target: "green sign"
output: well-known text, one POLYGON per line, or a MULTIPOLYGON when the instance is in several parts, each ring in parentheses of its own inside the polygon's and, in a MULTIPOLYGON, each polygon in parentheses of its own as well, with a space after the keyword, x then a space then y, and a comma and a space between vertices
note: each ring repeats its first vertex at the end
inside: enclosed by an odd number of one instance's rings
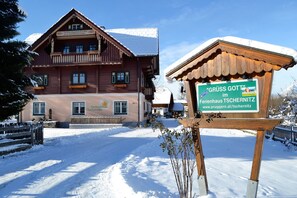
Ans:
POLYGON ((225 82, 205 83, 197 85, 197 94, 198 110, 202 112, 235 112, 239 113, 250 112, 259 112, 259 104, 258 83, 258 79, 252 79, 250 80, 229 81, 225 82))

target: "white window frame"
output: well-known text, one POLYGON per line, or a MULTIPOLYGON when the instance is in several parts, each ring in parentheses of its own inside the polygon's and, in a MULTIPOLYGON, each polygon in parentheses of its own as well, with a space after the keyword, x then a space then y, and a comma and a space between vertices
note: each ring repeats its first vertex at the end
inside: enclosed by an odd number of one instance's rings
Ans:
POLYGON ((80 44, 78 45, 76 45, 76 53, 83 53, 84 49, 84 46, 80 44))
POLYGON ((123 71, 119 72, 112 72, 112 84, 129 84, 130 82, 130 72, 126 71, 125 72, 123 71))
POLYGON ((63 54, 69 54, 70 52, 70 46, 69 45, 65 45, 63 49, 63 54))
POLYGON ((95 51, 97 49, 97 45, 95 44, 90 44, 89 47, 89 51, 95 51))
POLYGON ((73 74, 72 72, 71 84, 74 85, 86 84, 86 73, 84 72, 74 72, 73 74))
POLYGON ((74 101, 71 103, 72 115, 86 115, 86 102, 84 101, 74 101), (74 103, 78 103, 79 104, 78 108, 80 109, 78 111, 80 112, 76 113, 74 111, 74 103), (81 107, 82 109, 81 103, 85 104, 84 105, 84 111, 85 112, 81 113, 81 107))
POLYGON ((71 30, 82 30, 83 28, 83 24, 72 24, 68 26, 68 29, 71 30))
POLYGON ((48 84, 48 75, 46 74, 36 74, 32 76, 32 79, 36 82, 38 86, 47 86, 48 84))
POLYGON ((113 101, 113 114, 116 115, 128 115, 128 101, 124 100, 115 100, 117 101, 113 101), (120 112, 116 112, 116 103, 119 103, 120 105, 120 112), (123 112, 123 103, 126 103, 126 112, 123 112))
POLYGON ((33 102, 32 106, 33 116, 41 116, 45 115, 45 112, 46 106, 45 102, 37 101, 39 102, 33 102), (38 112, 35 112, 35 104, 38 104, 38 112))

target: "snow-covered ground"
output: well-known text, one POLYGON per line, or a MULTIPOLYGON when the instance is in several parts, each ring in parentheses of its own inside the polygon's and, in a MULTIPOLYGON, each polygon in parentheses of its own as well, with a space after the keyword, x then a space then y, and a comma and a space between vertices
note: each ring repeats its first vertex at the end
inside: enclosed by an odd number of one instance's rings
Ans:
MULTIPOLYGON (((159 146, 161 140, 157 138, 159 132, 154 132, 149 128, 132 129, 122 127, 109 129, 45 129, 45 141, 44 145, 35 146, 31 149, 23 152, 7 155, 0 160, 0 197, 85 197, 123 198, 144 197, 179 197, 169 159, 159 146)), ((207 129, 201 131, 203 144, 209 189, 209 198, 222 197, 245 197, 247 183, 250 173, 255 140, 255 136, 236 130, 213 130, 207 129)), ((283 144, 269 140, 265 140, 258 192, 258 197, 297 197, 297 151, 287 149, 283 144)), ((166 119, 165 124, 172 128, 177 126, 176 120, 166 119)), ((198 185, 195 181, 193 191, 198 195, 198 185)))

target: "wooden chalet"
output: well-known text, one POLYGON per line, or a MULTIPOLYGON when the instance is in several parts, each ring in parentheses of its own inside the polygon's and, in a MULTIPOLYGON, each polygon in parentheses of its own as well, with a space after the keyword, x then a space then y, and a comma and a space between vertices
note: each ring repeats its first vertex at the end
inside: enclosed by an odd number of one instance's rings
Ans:
POLYGON ((71 123, 72 120, 76 120, 87 118, 88 122, 108 122, 141 123, 146 119, 146 115, 151 112, 152 101, 154 97, 155 88, 152 79, 159 74, 159 65, 158 32, 156 28, 134 29, 117 29, 107 30, 103 27, 97 25, 75 9, 72 9, 31 45, 30 50, 37 53, 31 65, 25 68, 25 73, 33 78, 38 83, 30 90, 35 94, 36 98, 26 106, 21 114, 21 121, 44 119, 54 120, 66 124, 71 123))
POLYGON ((172 109, 174 102, 173 95, 171 91, 166 87, 158 87, 156 90, 154 99, 152 103, 152 112, 153 114, 165 117, 171 117, 172 115, 172 109))

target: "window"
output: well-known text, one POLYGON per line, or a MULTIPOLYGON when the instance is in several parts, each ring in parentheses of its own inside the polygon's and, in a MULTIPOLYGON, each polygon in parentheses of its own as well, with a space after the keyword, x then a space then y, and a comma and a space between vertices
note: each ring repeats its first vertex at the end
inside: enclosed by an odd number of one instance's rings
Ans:
POLYGON ((77 45, 76 48, 76 53, 83 53, 83 45, 77 45))
POLYGON ((68 30, 79 30, 83 29, 83 24, 70 24, 72 25, 68 25, 68 30))
POLYGON ((70 48, 67 44, 65 47, 64 45, 63 53, 65 54, 69 54, 70 50, 70 48))
POLYGON ((95 44, 91 44, 89 47, 89 51, 95 51, 97 47, 96 46, 95 44))
POLYGON ((72 82, 70 83, 75 84, 86 84, 86 74, 84 73, 73 73, 72 76, 72 82))
POLYGON ((125 84, 129 83, 129 72, 112 72, 112 83, 114 84, 118 84, 125 83, 125 84))
POLYGON ((45 115, 45 102, 33 102, 33 115, 45 115))
POLYGON ((114 115, 127 115, 127 101, 115 101, 114 104, 114 115))
POLYGON ((35 82, 36 80, 37 85, 40 86, 47 86, 48 84, 48 75, 44 74, 35 74, 37 75, 33 75, 32 78, 35 82))
POLYGON ((75 115, 85 115, 85 102, 73 102, 72 105, 72 114, 75 115))

